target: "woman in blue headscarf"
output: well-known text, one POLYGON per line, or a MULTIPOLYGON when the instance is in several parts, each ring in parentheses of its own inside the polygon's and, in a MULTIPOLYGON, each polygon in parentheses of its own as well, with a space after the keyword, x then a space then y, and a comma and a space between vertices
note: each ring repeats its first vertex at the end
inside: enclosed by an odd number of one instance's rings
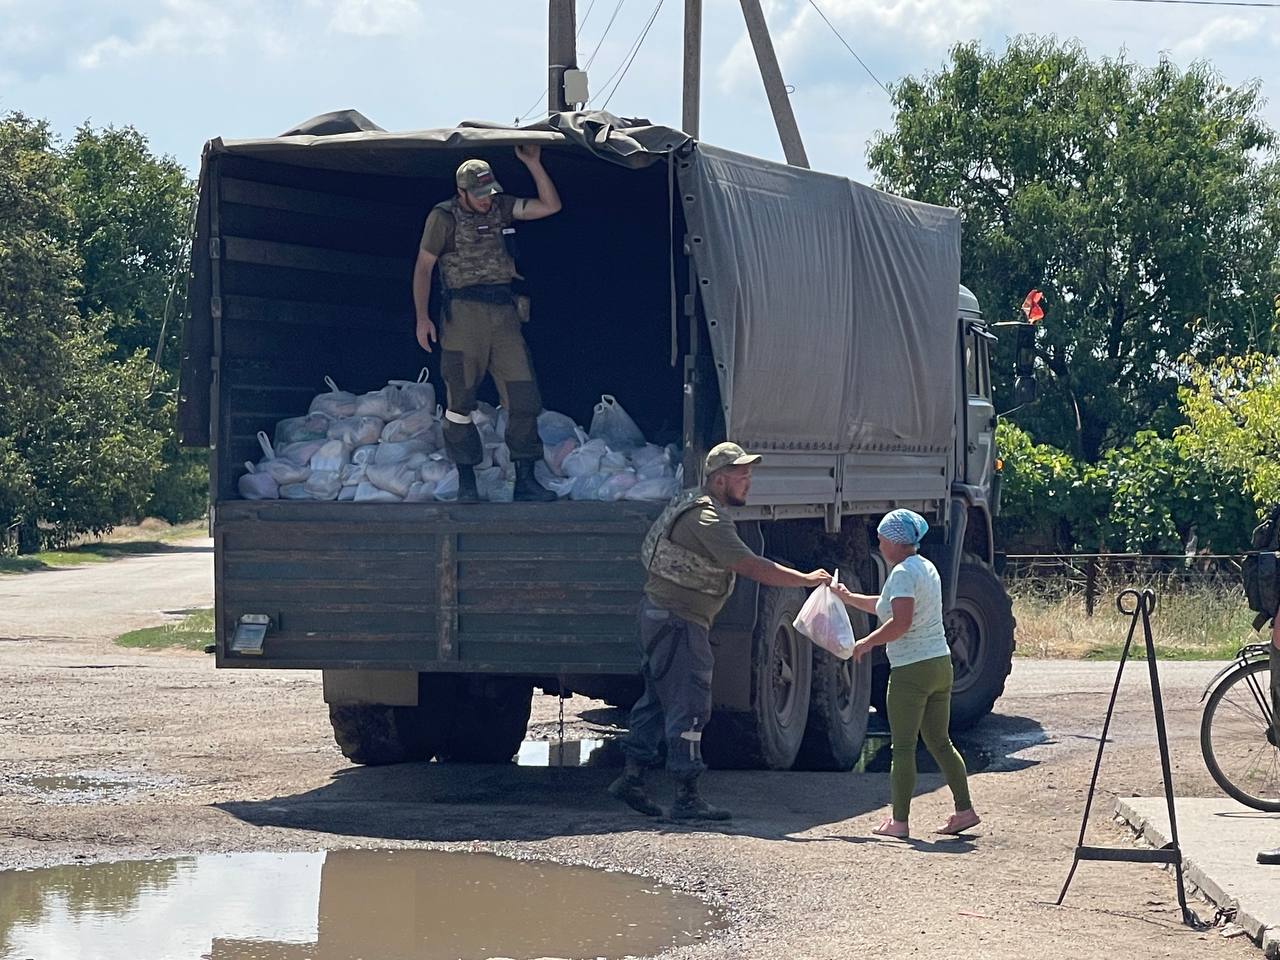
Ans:
POLYGON ((922 738, 948 782, 955 801, 955 812, 937 832, 948 835, 960 834, 981 822, 970 801, 965 764, 948 737, 953 671, 943 623, 943 606, 940 576, 932 563, 918 553, 918 544, 929 528, 926 519, 911 510, 899 509, 887 513, 877 528, 880 552, 891 569, 879 596, 856 595, 837 583, 832 587, 846 605, 878 616, 880 626, 854 646, 853 656, 859 660, 877 646, 884 645, 891 669, 887 695, 887 710, 892 742, 891 787, 893 815, 872 832, 878 835, 902 838, 909 837, 909 809, 916 778, 915 755, 918 736, 922 738))

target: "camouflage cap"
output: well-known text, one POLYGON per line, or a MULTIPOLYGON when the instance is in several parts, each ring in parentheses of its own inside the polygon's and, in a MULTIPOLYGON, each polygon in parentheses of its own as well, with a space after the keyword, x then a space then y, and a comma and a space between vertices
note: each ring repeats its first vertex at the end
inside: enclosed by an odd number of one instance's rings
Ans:
POLYGON ((503 192, 502 188, 496 179, 488 162, 477 159, 469 159, 460 165, 456 172, 456 182, 458 187, 467 191, 472 197, 481 198, 503 192))
POLYGON ((716 471, 733 466, 753 465, 760 462, 762 458, 758 455, 747 454, 737 443, 724 442, 713 447, 706 457, 704 464, 704 475, 709 476, 716 471))

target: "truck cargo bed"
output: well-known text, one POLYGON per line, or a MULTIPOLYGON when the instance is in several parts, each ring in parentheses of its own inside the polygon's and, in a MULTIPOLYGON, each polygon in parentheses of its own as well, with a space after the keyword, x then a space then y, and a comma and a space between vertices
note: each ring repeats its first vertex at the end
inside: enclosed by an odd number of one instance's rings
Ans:
POLYGON ((663 504, 566 502, 547 504, 404 504, 235 501, 218 504, 215 525, 219 667, 350 668, 536 674, 634 674, 637 668, 635 611, 644 581, 638 554, 643 535, 663 504), (229 650, 236 626, 244 614, 265 614, 272 620, 260 655, 240 655, 229 650))

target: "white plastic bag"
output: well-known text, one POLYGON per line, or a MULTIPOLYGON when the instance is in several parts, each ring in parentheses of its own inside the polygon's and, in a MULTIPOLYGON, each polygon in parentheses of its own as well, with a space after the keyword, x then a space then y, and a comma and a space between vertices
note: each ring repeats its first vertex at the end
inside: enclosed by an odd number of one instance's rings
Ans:
POLYGON ((326 435, 332 440, 340 440, 351 446, 362 446, 377 443, 383 431, 383 421, 375 417, 354 417, 332 422, 326 435))
POLYGON ((567 477, 581 477, 599 473, 602 458, 609 452, 607 445, 601 440, 589 440, 567 455, 563 460, 562 469, 567 477))
POLYGON ((603 475, 596 473, 575 478, 569 495, 570 499, 578 501, 599 499, 599 492, 607 478, 603 475))
POLYGON ((277 457, 270 441, 265 432, 258 432, 258 439, 265 457, 258 465, 255 472, 268 474, 280 486, 303 483, 309 474, 310 469, 306 462, 298 463, 291 460, 277 457))
POLYGON ((431 482, 417 481, 411 485, 408 493, 405 497, 405 502, 424 502, 434 500, 435 483, 431 482))
POLYGON ((337 498, 343 485, 339 471, 313 469, 303 485, 308 497, 315 500, 324 501, 333 500, 337 498))
POLYGON ((310 495, 307 491, 304 483, 298 482, 279 486, 280 499, 295 500, 308 500, 312 499, 310 495))
POLYGON ((399 406, 406 412, 425 409, 434 410, 436 403, 436 397, 434 385, 428 382, 429 371, 425 366, 421 370, 417 381, 391 380, 387 385, 396 388, 399 406))
POLYGON ((606 502, 611 502, 624 499, 628 491, 638 483, 637 474, 631 470, 623 470, 606 477, 597 494, 599 499, 606 502))
POLYGON ((404 462, 385 464, 374 464, 366 467, 366 477, 368 482, 383 490, 394 494, 399 499, 403 499, 408 493, 410 488, 417 479, 417 468, 404 462))
POLYGON ((392 493, 377 487, 366 481, 358 485, 353 499, 357 502, 400 502, 402 498, 392 493))
POLYGON ((390 421, 398 418, 405 412, 400 395, 400 390, 395 386, 389 385, 381 389, 368 392, 357 398, 355 415, 376 417, 384 421, 390 421))
POLYGON ((375 457, 378 450, 379 444, 375 443, 359 446, 353 451, 351 460, 353 464, 362 465, 374 462, 375 457))
POLYGON ((395 420, 388 422, 381 432, 381 440, 388 443, 401 442, 412 439, 422 439, 434 443, 433 430, 436 425, 436 419, 434 415, 434 408, 424 408, 410 412, 395 420))
POLYGON ((647 444, 631 452, 629 458, 632 465, 638 469, 659 460, 667 461, 667 452, 666 448, 653 444, 647 444))
POLYGON ((442 457, 436 455, 429 458, 427 462, 421 466, 419 474, 423 483, 438 484, 446 478, 451 470, 455 469, 451 463, 442 457))
POLYGON ((610 475, 622 472, 628 469, 628 465, 626 455, 620 452, 609 450, 601 459, 599 472, 606 475, 610 475))
POLYGON ((325 439, 333 422, 332 418, 320 411, 303 416, 285 419, 278 422, 274 432, 274 445, 280 447, 301 441, 325 439))
POLYGON ((603 440, 611 449, 626 452, 645 446, 645 438, 633 420, 612 395, 603 395, 600 402, 595 407, 589 434, 591 438, 603 440))
POLYGON ((549 470, 557 476, 563 476, 563 462, 568 455, 578 448, 579 443, 576 437, 570 437, 553 446, 544 444, 544 460, 549 470))
POLYGON ((340 472, 341 481, 344 486, 353 486, 367 479, 366 474, 366 465, 362 463, 351 463, 343 466, 340 472))
POLYGON ((459 488, 458 470, 454 466, 437 484, 434 493, 436 499, 442 501, 452 501, 457 499, 459 488))
POLYGON ((357 484, 343 485, 339 493, 337 500, 340 502, 350 502, 355 500, 355 495, 358 488, 357 484))
POLYGON ((399 463, 407 460, 416 453, 429 454, 433 452, 428 443, 420 438, 392 443, 380 443, 374 455, 373 463, 384 464, 399 463))
POLYGON ((545 410, 537 417, 537 430, 540 438, 545 447, 553 447, 562 443, 566 440, 575 438, 578 430, 577 424, 571 418, 564 414, 549 410, 545 410))
POLYGON ((653 460, 636 469, 636 473, 639 480, 649 480, 668 479, 674 477, 674 471, 664 459, 653 460))
POLYGON ((247 472, 238 479, 238 489, 242 498, 250 500, 277 499, 279 495, 279 486, 272 476, 267 472, 257 473, 253 463, 246 461, 245 465, 247 472))
POLYGON ((342 441, 337 439, 324 442, 311 457, 309 464, 313 472, 331 472, 336 473, 348 464, 351 451, 351 447, 342 441))
POLYGON ((323 379, 330 391, 317 395, 312 401, 309 408, 309 413, 323 413, 335 419, 341 419, 353 416, 356 412, 357 400, 354 394, 340 390, 331 377, 327 376, 323 379))
MULTIPOLYGON (((822 649, 843 660, 851 658, 856 638, 845 606, 828 585, 815 588, 801 608, 793 624, 796 629, 822 649)), ((838 579, 838 570, 835 575, 838 579)))
POLYGON ((510 502, 513 498, 513 488, 508 482, 501 468, 496 467, 476 471, 477 490, 482 499, 492 502, 510 502))
POLYGON ((678 495, 681 489, 681 484, 678 477, 666 477, 658 479, 651 479, 639 481, 625 493, 625 500, 649 501, 669 500, 678 495))

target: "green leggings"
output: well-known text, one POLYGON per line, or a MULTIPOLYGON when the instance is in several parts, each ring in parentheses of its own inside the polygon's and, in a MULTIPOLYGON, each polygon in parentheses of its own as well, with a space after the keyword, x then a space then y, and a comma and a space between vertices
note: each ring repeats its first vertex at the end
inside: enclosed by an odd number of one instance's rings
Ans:
POLYGON ((891 668, 887 694, 887 710, 892 740, 891 791, 894 820, 907 821, 916 778, 916 740, 921 736, 945 777, 954 797, 956 812, 971 809, 965 764, 949 738, 950 700, 953 683, 953 672, 950 656, 944 656, 891 668))

